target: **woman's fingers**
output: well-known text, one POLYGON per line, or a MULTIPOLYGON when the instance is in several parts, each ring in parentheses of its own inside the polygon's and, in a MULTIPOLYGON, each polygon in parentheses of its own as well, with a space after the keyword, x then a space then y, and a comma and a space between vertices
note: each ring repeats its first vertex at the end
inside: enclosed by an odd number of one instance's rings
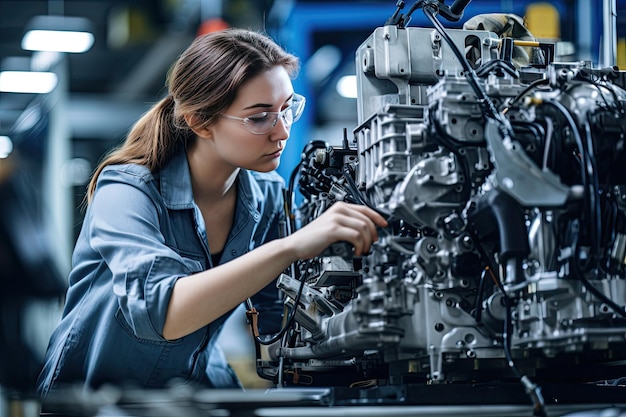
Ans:
POLYGON ((379 213, 372 209, 366 206, 353 204, 342 202, 336 202, 328 211, 336 210, 345 212, 349 214, 355 213, 361 213, 378 226, 383 227, 387 227, 387 221, 379 213))
POLYGON ((345 214, 337 218, 338 227, 342 228, 338 232, 343 233, 345 237, 340 237, 339 240, 345 240, 351 243, 355 249, 355 255, 358 256, 369 251, 371 244, 378 239, 378 235, 375 223, 366 215, 358 211, 354 211, 345 214))
POLYGON ((383 227, 387 226, 387 222, 379 213, 365 206, 356 205, 342 202, 336 203, 307 227, 312 234, 318 234, 316 241, 322 243, 319 248, 311 248, 316 254, 307 254, 307 256, 316 256, 330 244, 339 241, 345 241, 351 244, 354 248, 354 252, 355 256, 361 256, 369 251, 373 242, 378 239, 377 227, 383 227))

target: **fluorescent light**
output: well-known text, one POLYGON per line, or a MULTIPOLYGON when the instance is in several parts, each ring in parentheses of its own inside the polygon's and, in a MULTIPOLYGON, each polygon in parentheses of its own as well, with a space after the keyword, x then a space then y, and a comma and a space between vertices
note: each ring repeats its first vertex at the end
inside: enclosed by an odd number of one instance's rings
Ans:
POLYGON ((0 159, 2 159, 6 158, 12 153, 13 149, 13 143, 10 137, 6 136, 0 135, 0 159))
POLYGON ((343 97, 350 98, 357 98, 357 86, 356 75, 347 75, 341 77, 338 81, 336 85, 336 89, 339 94, 343 97))
POLYGON ((46 94, 50 92, 56 87, 58 79, 56 74, 49 72, 12 71, 2 71, 0 74, 0 92, 17 93, 25 93, 46 94))
POLYGON ((94 43, 94 37, 91 31, 91 24, 86 18, 76 17, 45 15, 34 17, 27 25, 27 31, 22 39, 22 49, 26 50, 77 53, 82 53, 88 51, 94 43))
POLYGON ((24 50, 43 51, 78 53, 83 53, 90 49, 93 44, 94 40, 93 34, 85 32, 65 32, 45 30, 30 30, 24 37, 22 41, 22 47, 24 50))

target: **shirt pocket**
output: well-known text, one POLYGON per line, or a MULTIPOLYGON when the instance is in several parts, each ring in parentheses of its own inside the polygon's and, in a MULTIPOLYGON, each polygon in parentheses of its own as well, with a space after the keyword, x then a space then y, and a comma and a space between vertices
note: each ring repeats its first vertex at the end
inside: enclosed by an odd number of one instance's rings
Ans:
POLYGON ((177 238, 175 245, 168 244, 169 248, 178 255, 186 268, 188 274, 192 274, 206 270, 208 267, 207 257, 199 244, 194 240, 177 238))
POLYGON ((196 255, 182 252, 179 252, 179 256, 180 255, 184 264, 190 272, 190 275, 201 272, 207 269, 205 263, 204 259, 200 259, 200 257, 196 255))

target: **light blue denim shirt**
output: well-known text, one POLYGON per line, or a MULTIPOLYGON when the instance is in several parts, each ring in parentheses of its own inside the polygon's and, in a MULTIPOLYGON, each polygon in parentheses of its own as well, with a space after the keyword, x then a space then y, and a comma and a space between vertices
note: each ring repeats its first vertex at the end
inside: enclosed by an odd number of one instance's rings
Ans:
MULTIPOLYGON (((93 200, 87 209, 82 229, 74 250, 68 288, 62 320, 52 334, 37 389, 43 399, 52 389, 78 384, 94 389, 105 383, 144 388, 160 388, 169 386, 174 381, 224 388, 241 386, 216 342, 224 322, 230 314, 226 314, 206 327, 180 339, 168 342, 162 335, 169 299, 176 280, 212 267, 203 218, 193 199, 190 176, 186 155, 182 150, 161 172, 154 175, 145 167, 133 164, 108 166, 100 174, 93 200)), ((283 180, 277 173, 259 173, 241 170, 237 184, 237 204, 233 225, 226 243, 220 263, 227 262, 278 236, 280 225, 284 219, 283 204, 283 180)), ((261 333, 273 333, 280 327, 280 304, 276 287, 273 282, 252 299, 260 314, 261 333)), ((247 277, 238 277, 243 284, 247 277)))

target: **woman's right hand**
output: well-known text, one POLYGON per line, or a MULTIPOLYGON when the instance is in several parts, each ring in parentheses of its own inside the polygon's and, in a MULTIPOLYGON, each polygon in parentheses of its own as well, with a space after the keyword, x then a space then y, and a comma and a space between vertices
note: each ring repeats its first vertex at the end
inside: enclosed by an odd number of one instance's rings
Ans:
POLYGON ((310 259, 316 256, 333 243, 341 241, 347 242, 353 246, 355 256, 361 256, 369 252, 372 243, 378 239, 377 227, 387 227, 387 221, 377 212, 366 206, 342 202, 337 202, 315 220, 290 235, 285 239, 290 239, 296 252, 298 259, 310 259))

